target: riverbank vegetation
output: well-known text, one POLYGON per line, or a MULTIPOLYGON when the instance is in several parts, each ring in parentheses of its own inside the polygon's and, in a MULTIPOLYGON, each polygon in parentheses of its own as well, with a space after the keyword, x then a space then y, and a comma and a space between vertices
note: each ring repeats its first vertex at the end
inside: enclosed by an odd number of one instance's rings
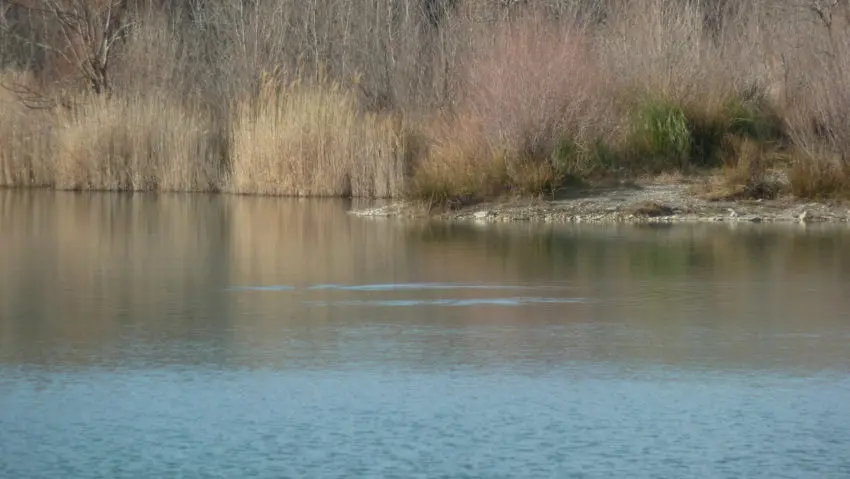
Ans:
POLYGON ((37 186, 70 189, 201 191, 307 196, 412 196, 432 203, 457 204, 500 196, 549 194, 570 183, 671 173, 702 178, 699 193, 720 198, 770 197, 785 193, 807 198, 850 197, 850 4, 844 1, 771 2, 766 0, 527 0, 253 1, 0 0, 0 186, 37 186))

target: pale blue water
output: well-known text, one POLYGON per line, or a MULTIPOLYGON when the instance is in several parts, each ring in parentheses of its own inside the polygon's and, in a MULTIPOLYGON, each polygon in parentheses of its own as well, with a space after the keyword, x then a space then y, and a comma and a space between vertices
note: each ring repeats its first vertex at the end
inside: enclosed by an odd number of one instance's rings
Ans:
POLYGON ((673 478, 848 478, 850 468, 850 230, 755 227, 590 228, 501 225, 488 229, 368 220, 345 215, 346 203, 230 197, 85 195, 0 191, 0 436, 0 478, 353 478, 673 478))

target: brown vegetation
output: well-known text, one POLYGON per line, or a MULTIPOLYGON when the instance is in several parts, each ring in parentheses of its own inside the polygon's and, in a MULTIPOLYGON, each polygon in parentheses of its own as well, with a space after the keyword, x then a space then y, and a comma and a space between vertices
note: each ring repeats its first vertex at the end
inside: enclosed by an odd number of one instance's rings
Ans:
POLYGON ((603 76, 585 42, 587 35, 576 19, 553 22, 537 13, 499 22, 471 34, 471 45, 460 58, 457 96, 452 113, 438 120, 438 125, 430 134, 432 147, 419 166, 415 180, 418 195, 440 200, 456 196, 473 198, 507 193, 534 194, 555 188, 567 175, 585 173, 595 166, 590 157, 595 143, 616 131, 616 114, 602 82, 603 76))
POLYGON ((718 197, 769 197, 785 191, 803 197, 850 196, 850 6, 843 1, 788 4, 758 0, 523 1, 455 0, 208 2, 147 2, 60 0, 0 1, 0 185, 90 189, 211 191, 304 196, 412 196, 439 203, 461 203, 501 195, 548 194, 573 179, 715 170, 722 174, 708 194, 718 197))
POLYGON ((210 126, 201 115, 189 113, 179 105, 174 105, 162 99, 150 96, 143 99, 122 98, 110 100, 98 96, 88 100, 73 111, 59 114, 60 124, 55 137, 54 186, 63 189, 150 190, 175 191, 205 191, 218 189, 222 182, 218 166, 220 162, 213 138, 210 138, 210 126))
POLYGON ((229 187, 233 192, 299 196, 344 196, 387 197, 400 195, 404 177, 404 138, 399 122, 384 115, 358 111, 356 101, 351 94, 341 91, 337 86, 293 87, 277 90, 271 85, 265 85, 257 97, 236 106, 232 126, 232 170, 229 187))

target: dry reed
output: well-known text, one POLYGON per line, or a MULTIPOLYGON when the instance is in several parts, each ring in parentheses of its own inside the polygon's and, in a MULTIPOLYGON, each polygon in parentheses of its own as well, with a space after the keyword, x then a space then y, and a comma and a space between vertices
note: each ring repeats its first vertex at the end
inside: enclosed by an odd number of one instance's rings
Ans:
MULTIPOLYGON (((51 133, 54 120, 52 112, 34 110, 24 107, 12 92, 0 87, 0 186, 48 186, 52 184, 52 166, 55 153, 51 133)), ((19 72, 5 72, 0 75, 0 85, 24 85, 32 83, 29 76, 19 72)))
POLYGON ((210 135, 210 128, 200 116, 159 98, 115 99, 95 98, 84 101, 73 111, 60 114, 60 124, 55 133, 54 183, 58 189, 81 189, 147 191, 206 191, 218 189, 220 183, 219 158, 210 135))
POLYGON ((232 171, 228 189, 234 192, 297 196, 350 196, 387 197, 399 195, 403 185, 404 167, 404 139, 399 122, 390 117, 359 111, 353 96, 335 87, 304 87, 292 86, 279 88, 267 83, 257 96, 237 105, 232 126, 232 171))

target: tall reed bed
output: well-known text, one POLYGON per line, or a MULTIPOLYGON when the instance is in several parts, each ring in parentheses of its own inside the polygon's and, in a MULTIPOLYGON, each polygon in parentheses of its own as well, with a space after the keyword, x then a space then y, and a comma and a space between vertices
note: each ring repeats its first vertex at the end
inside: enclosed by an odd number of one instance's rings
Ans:
MULTIPOLYGON (((12 92, 0 88, 0 187, 17 186, 50 186, 54 180, 52 172, 55 154, 52 138, 52 132, 56 122, 55 116, 50 112, 32 110, 24 106, 12 92)), ((29 75, 15 72, 0 73, 0 81, 20 83, 29 82, 29 75)))
POLYGON ((404 183, 405 141, 400 122, 391 116, 361 111, 354 96, 333 85, 306 87, 291 86, 281 87, 265 83, 257 96, 236 104, 231 130, 232 170, 228 187, 232 192, 296 196, 346 196, 387 197, 400 195, 404 183))
POLYGON ((85 99, 73 111, 59 114, 60 125, 55 131, 54 185, 61 189, 91 189, 141 191, 207 191, 220 189, 222 180, 220 166, 221 160, 209 124, 198 112, 185 109, 160 97, 109 99, 99 98, 85 99))
POLYGON ((727 177, 726 189, 757 195, 768 176, 779 178, 779 189, 801 197, 850 196, 850 39, 850 12, 839 3, 724 0, 579 0, 530 0, 519 2, 480 0, 335 0, 328 2, 281 0, 244 4, 215 0, 202 4, 157 1, 127 9, 128 33, 114 44, 107 94, 93 95, 79 67, 23 38, 49 40, 54 51, 66 48, 55 24, 17 4, 0 15, 0 84, 0 106, 0 185, 92 189, 209 191, 306 196, 412 196, 440 202, 465 202, 502 195, 549 193, 573 179, 716 170, 727 177), (43 97, 36 110, 20 102, 20 91, 43 97))

